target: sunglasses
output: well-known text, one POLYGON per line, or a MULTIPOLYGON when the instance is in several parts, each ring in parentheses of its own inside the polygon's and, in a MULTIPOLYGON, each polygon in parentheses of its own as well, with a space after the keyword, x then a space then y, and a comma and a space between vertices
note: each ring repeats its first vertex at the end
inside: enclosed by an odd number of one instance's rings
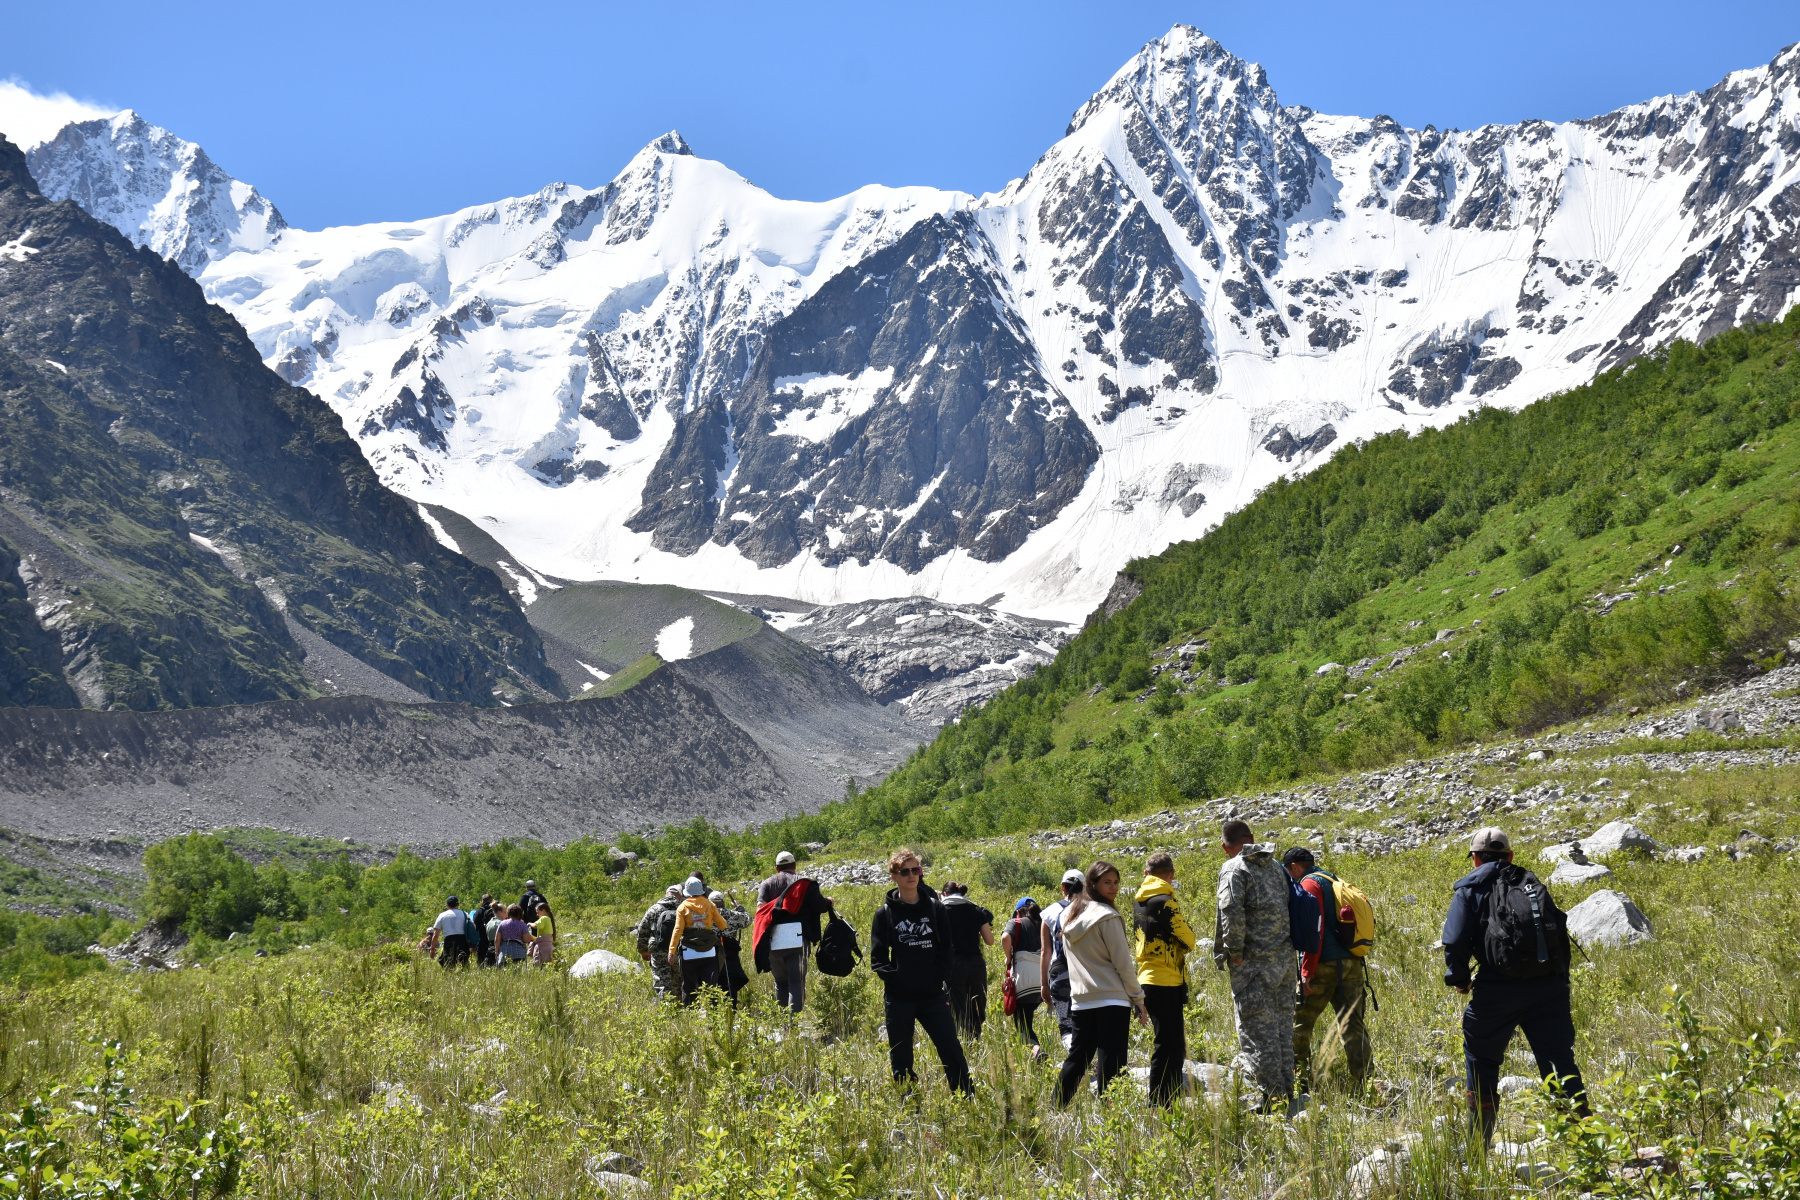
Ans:
POLYGON ((907 867, 891 869, 891 874, 898 876, 922 876, 923 868, 915 866, 913 867, 907 867))

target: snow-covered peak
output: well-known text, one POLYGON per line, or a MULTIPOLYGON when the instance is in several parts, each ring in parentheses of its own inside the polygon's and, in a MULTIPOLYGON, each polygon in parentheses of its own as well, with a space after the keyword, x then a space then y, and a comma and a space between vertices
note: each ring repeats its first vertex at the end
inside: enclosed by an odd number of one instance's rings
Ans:
POLYGON ((52 200, 67 199, 194 274, 212 261, 239 250, 258 251, 274 245, 287 227, 279 212, 250 185, 229 177, 198 146, 149 123, 129 108, 112 116, 67 124, 54 138, 29 150, 28 162, 41 191, 52 200))

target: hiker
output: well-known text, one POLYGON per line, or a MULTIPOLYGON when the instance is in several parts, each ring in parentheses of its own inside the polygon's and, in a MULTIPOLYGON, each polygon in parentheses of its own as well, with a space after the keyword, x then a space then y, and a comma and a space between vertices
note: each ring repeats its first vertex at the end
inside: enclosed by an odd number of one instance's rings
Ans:
POLYGON ((793 853, 783 850, 775 858, 776 872, 759 885, 752 937, 753 962, 757 971, 773 974, 777 1003, 796 1014, 803 1009, 809 948, 821 939, 820 917, 834 908, 831 901, 820 893, 817 881, 796 874, 797 861, 793 853))
POLYGON ((1371 1071, 1372 1046, 1365 1022, 1366 974, 1365 960, 1344 944, 1338 915, 1343 907, 1336 893, 1337 877, 1318 868, 1313 852, 1304 847, 1290 847, 1281 860, 1290 876, 1318 900, 1323 917, 1318 948, 1307 952, 1301 958, 1300 987, 1292 1036, 1298 1088, 1304 1093, 1312 1091, 1311 1042, 1314 1026, 1328 1004, 1332 1008, 1353 1087, 1359 1092, 1371 1071))
POLYGON ((938 894, 922 882, 923 868, 918 854, 904 846, 890 855, 890 876, 894 883, 872 921, 870 965, 884 986, 884 1014, 892 1074, 896 1081, 917 1082, 914 1067, 914 1021, 924 1030, 938 1053, 948 1084, 957 1091, 972 1096, 973 1086, 944 986, 955 964, 947 914, 938 894))
POLYGON ((530 961, 539 966, 548 966, 553 958, 556 941, 555 921, 546 902, 539 902, 536 911, 537 922, 530 926, 527 939, 530 961))
POLYGON ((967 884, 947 881, 942 894, 955 961, 948 982, 953 1015, 961 1033, 972 1039, 978 1039, 985 1023, 988 982, 988 971, 982 947, 994 945, 991 911, 969 900, 967 884))
POLYGON ((1071 1014, 1076 1033, 1060 1073, 1058 1107, 1067 1107, 1096 1056, 1096 1092, 1103 1095, 1110 1082, 1125 1069, 1132 1011, 1145 1024, 1149 1019, 1123 918, 1114 907, 1121 879, 1118 869, 1104 860, 1093 863, 1084 874, 1083 892, 1072 899, 1059 920, 1071 991, 1071 1014))
POLYGON ((695 1003, 703 986, 719 987, 719 939, 728 927, 725 919, 708 898, 705 883, 696 876, 688 879, 682 889, 684 897, 676 911, 675 920, 667 949, 670 968, 680 974, 680 1003, 685 1007, 695 1003))
POLYGON ((1135 896, 1133 914, 1137 979, 1142 987, 1153 1030, 1149 1083, 1151 1101, 1162 1106, 1172 1103, 1184 1085, 1186 1054, 1184 1009, 1187 1001, 1185 957, 1198 942, 1174 895, 1175 870, 1172 856, 1163 851, 1149 856, 1144 879, 1135 896))
POLYGON ((428 937, 433 939, 435 949, 440 950, 439 961, 446 968, 466 964, 469 959, 472 942, 472 918, 461 909, 458 898, 454 895, 447 898, 445 910, 435 919, 428 937))
POLYGON ((1018 900, 1000 938, 1007 974, 1012 980, 1015 993, 1013 1019, 1034 1060, 1040 1060, 1046 1057, 1035 1030, 1035 1014, 1042 1001, 1042 972, 1041 965, 1043 929, 1041 911, 1034 897, 1026 896, 1018 900))
POLYGON ((527 939, 530 935, 529 928, 524 920, 520 905, 511 905, 506 908, 504 918, 497 923, 495 933, 496 945, 495 949, 497 965, 523 961, 527 954, 527 939))
POLYGON ((500 917, 492 895, 484 893, 480 905, 473 915, 477 941, 476 962, 480 965, 489 966, 493 965, 493 932, 491 927, 500 917))
POLYGON ((1223 822, 1222 837, 1226 860, 1219 872, 1213 958, 1218 967, 1229 970, 1239 1050, 1233 1065, 1262 1091, 1261 1112, 1291 1111, 1294 1073, 1293 1044, 1294 993, 1297 981, 1289 911, 1290 880, 1276 862, 1273 843, 1256 843, 1248 823, 1235 818, 1223 822))
POLYGON ((1485 1142, 1491 1141, 1498 1113, 1500 1068, 1515 1028, 1523 1031, 1544 1080, 1555 1079, 1580 1116, 1590 1115, 1585 1090, 1573 1050, 1575 1034, 1570 1004, 1569 949, 1566 920, 1535 875, 1513 864, 1509 836, 1501 829, 1489 827, 1475 831, 1469 851, 1476 868, 1455 883, 1442 933, 1447 985, 1471 998, 1462 1015, 1468 1106, 1485 1142), (1470 958, 1481 968, 1471 981, 1470 958))
POLYGON ((664 896, 650 906, 636 928, 635 936, 640 957, 648 963, 652 973, 654 993, 659 998, 678 994, 678 974, 671 970, 665 953, 675 922, 675 914, 683 895, 682 886, 677 884, 668 886, 664 896))
POLYGON ((521 913, 527 920, 533 920, 538 906, 547 903, 546 899, 541 893, 535 880, 527 879, 525 886, 525 891, 518 902, 521 913))
POLYGON ((735 1006, 739 992, 748 985, 749 978, 742 964, 740 934, 752 924, 752 918, 741 906, 721 892, 714 890, 707 897, 725 919, 727 928, 719 943, 722 951, 719 983, 735 1006))
POLYGON ((1045 942, 1040 961, 1040 994, 1048 998, 1057 1020, 1062 1047, 1066 1051, 1071 1048, 1074 1029, 1070 1007, 1069 971, 1060 934, 1060 919, 1073 899, 1085 889, 1085 876, 1081 870, 1072 868, 1065 872, 1061 881, 1062 898, 1043 911, 1040 933, 1045 942))

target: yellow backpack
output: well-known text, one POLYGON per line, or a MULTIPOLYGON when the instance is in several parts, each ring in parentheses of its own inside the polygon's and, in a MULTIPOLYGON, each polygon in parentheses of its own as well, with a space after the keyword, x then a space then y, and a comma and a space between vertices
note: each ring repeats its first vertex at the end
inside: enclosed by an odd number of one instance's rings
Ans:
POLYGON ((1372 905, 1366 894, 1354 885, 1346 883, 1323 871, 1313 871, 1312 877, 1321 881, 1322 887, 1330 889, 1332 899, 1323 917, 1346 951, 1354 957, 1366 957, 1372 949, 1375 933, 1375 922, 1372 905))

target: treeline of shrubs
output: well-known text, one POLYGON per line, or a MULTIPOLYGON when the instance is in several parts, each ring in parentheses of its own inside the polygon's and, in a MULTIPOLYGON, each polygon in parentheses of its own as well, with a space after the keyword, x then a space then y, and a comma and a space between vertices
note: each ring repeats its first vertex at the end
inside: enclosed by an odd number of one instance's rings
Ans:
POLYGON ((1682 680, 1700 686, 1746 668, 1748 660, 1775 661, 1797 623, 1795 605, 1761 566, 1800 540, 1800 503, 1742 505, 1696 529, 1681 493, 1706 484, 1730 493, 1768 468, 1748 447, 1789 424, 1800 401, 1800 308, 1779 324, 1728 331, 1701 347, 1683 342, 1518 412, 1484 409, 1445 429, 1393 434, 1342 449, 1332 461, 1298 480, 1277 482, 1209 535, 1126 568, 1143 593, 1120 613, 1081 632, 1050 665, 947 728, 880 786, 780 828, 816 841, 855 835, 962 836, 1067 822, 1290 779, 1307 772, 1376 765, 1403 754, 1507 730, 1529 730, 1613 705, 1668 699, 1682 680), (1351 702, 1341 674, 1317 680, 1288 660, 1306 652, 1346 663, 1379 652, 1380 621, 1358 602, 1413 581, 1450 553, 1461 553, 1506 578, 1543 578, 1531 603, 1501 607, 1479 636, 1461 640, 1449 658, 1425 655, 1351 702), (1687 560, 1717 570, 1744 568, 1743 588, 1638 599, 1599 619, 1585 608, 1556 562, 1574 542, 1613 530, 1615 541, 1637 541, 1654 520, 1656 537, 1681 528, 1687 560), (1191 661, 1207 682, 1185 697, 1166 673, 1137 715, 1098 743, 1049 760, 1060 714, 1074 697, 1101 688, 1121 702, 1152 686, 1152 654, 1183 638, 1205 643, 1191 661), (1257 680, 1244 699, 1209 701, 1212 687, 1257 680))

